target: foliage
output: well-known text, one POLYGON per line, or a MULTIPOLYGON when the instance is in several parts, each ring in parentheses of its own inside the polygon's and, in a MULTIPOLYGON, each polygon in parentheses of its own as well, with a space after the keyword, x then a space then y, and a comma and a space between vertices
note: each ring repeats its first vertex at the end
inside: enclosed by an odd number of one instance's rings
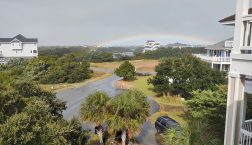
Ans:
POLYGON ((123 130, 127 129, 133 132, 135 132, 139 130, 141 124, 145 122, 147 117, 149 116, 149 110, 150 106, 145 95, 141 92, 136 90, 128 90, 112 99, 109 106, 111 116, 108 120, 108 125, 113 129, 118 131, 119 130, 123 130))
POLYGON ((191 56, 185 56, 181 57, 175 58, 170 58, 162 60, 160 64, 154 69, 158 73, 153 78, 148 81, 150 83, 154 85, 154 91, 158 92, 158 93, 167 95, 167 93, 179 94, 186 98, 190 97, 193 90, 203 90, 210 89, 214 90, 216 84, 223 84, 226 82, 225 73, 217 70, 211 69, 208 64, 195 57, 191 56))
POLYGON ((108 115, 108 102, 110 99, 108 95, 104 92, 99 91, 89 95, 81 105, 80 114, 80 116, 81 120, 90 122, 95 123, 96 123, 96 127, 95 131, 99 138, 100 142, 100 144, 103 144, 104 140, 104 131, 102 127, 103 123, 105 123, 107 119, 108 115))
POLYGON ((245 95, 243 96, 247 97, 247 103, 246 116, 245 120, 248 120, 252 118, 252 94, 245 93, 245 95))
POLYGON ((215 91, 207 90, 201 91, 194 91, 191 99, 185 102, 188 109, 188 113, 192 118, 199 119, 203 120, 203 119, 208 121, 218 130, 222 132, 224 131, 226 113, 226 109, 227 91, 227 86, 225 85, 219 85, 221 86, 217 86, 215 91))
POLYGON ((115 74, 119 76, 119 77, 123 77, 124 80, 131 80, 135 79, 135 75, 136 75, 134 64, 133 66, 129 61, 124 61, 124 63, 123 63, 115 70, 115 74))
POLYGON ((139 52, 140 48, 139 50, 135 50, 134 53, 136 56, 135 55, 134 59, 157 59, 164 58, 175 57, 179 57, 187 55, 196 54, 201 54, 206 53, 206 50, 203 48, 167 48, 163 47, 153 51, 148 51, 144 53, 139 52))
POLYGON ((104 92, 99 91, 91 94, 82 102, 80 112, 80 118, 84 121, 93 122, 97 124, 98 125, 100 125, 106 121, 108 112, 107 108, 108 102, 110 99, 108 95, 104 92))
MULTIPOLYGON (((110 99, 108 95, 104 92, 99 91, 89 95, 81 105, 80 116, 81 120, 95 123, 97 127, 96 132, 100 140, 100 143, 103 143, 104 131, 102 128, 102 126, 104 123, 108 125, 111 130, 117 131, 121 131, 125 132, 128 130, 134 133, 140 129, 140 125, 145 122, 149 114, 149 104, 146 97, 142 92, 135 90, 129 90, 111 99, 110 99)), ((123 135, 121 135, 122 139, 123 141, 123 135)))
POLYGON ((67 54, 76 53, 80 54, 85 55, 91 51, 91 48, 80 46, 71 46, 67 47, 53 46, 48 46, 46 47, 40 47, 38 48, 39 52, 39 56, 52 56, 61 57, 67 54))
POLYGON ((80 123, 79 123, 74 120, 70 122, 65 121, 61 119, 55 119, 50 113, 50 108, 45 102, 37 100, 31 100, 21 113, 15 114, 8 119, 4 124, 0 125, 0 142, 7 145, 9 144, 13 145, 18 144, 18 145, 35 144, 39 145, 48 144, 61 144, 65 145, 72 144, 82 144, 87 141, 87 139, 83 140, 83 135, 88 136, 82 132, 80 123))
POLYGON ((58 46, 54 47, 50 46, 48 47, 39 47, 39 56, 52 56, 61 57, 65 55, 72 54, 79 55, 86 60, 88 60, 92 62, 109 62, 114 60, 111 53, 133 52, 135 56, 133 57, 127 58, 129 57, 123 57, 119 59, 122 60, 127 60, 132 59, 130 60, 145 59, 157 59, 171 57, 178 57, 191 54, 202 54, 207 52, 204 48, 171 48, 163 47, 158 49, 154 51, 150 51, 143 53, 142 54, 143 48, 139 47, 103 47, 99 48, 85 47, 80 46, 60 47, 58 46), (93 49, 97 49, 94 52, 93 49))
POLYGON ((20 145, 35 144, 39 145, 50 144, 54 145, 59 144, 67 144, 82 145, 87 143, 88 137, 88 132, 82 130, 80 123, 75 119, 68 122, 62 118, 62 111, 66 108, 65 103, 60 100, 56 98, 55 94, 41 90, 35 83, 28 79, 16 80, 12 78, 6 79, 9 74, 1 72, 0 80, 3 84, 0 85, 0 144, 11 145, 20 145))
POLYGON ((197 120, 193 120, 195 121, 191 121, 188 126, 183 126, 179 129, 173 129, 167 130, 163 137, 166 145, 221 145, 221 143, 214 132, 210 129, 210 125, 206 122, 201 121, 197 120))
POLYGON ((84 61, 82 57, 81 56, 77 56, 73 54, 69 54, 59 58, 52 56, 45 56, 47 57, 42 56, 37 58, 35 58, 28 60, 18 60, 20 59, 10 61, 7 65, 0 66, 0 70, 7 72, 12 76, 15 77, 25 77, 44 84, 53 83, 51 84, 58 83, 66 83, 64 82, 71 83, 78 82, 82 81, 91 77, 92 70, 91 72, 90 68, 90 64, 88 62, 84 61))
POLYGON ((88 53, 87 58, 89 61, 94 62, 109 62, 113 61, 113 57, 112 53, 108 52, 94 52, 96 51, 88 53))
MULTIPOLYGON (((54 94, 50 92, 46 92, 42 90, 35 84, 29 80, 26 79, 22 80, 10 80, 4 81, 6 80, 0 80, 2 82, 4 82, 4 84, 9 84, 1 87, 0 92, 0 108, 2 116, 0 120, 0 123, 4 122, 7 118, 15 114, 16 113, 22 112, 27 103, 26 101, 31 98, 34 98, 41 99, 47 103, 49 105, 51 113, 55 116, 61 116, 61 111, 66 108, 65 103, 60 100, 56 98, 55 94, 54 94)), ((7 74, 2 74, 5 75, 7 74)))

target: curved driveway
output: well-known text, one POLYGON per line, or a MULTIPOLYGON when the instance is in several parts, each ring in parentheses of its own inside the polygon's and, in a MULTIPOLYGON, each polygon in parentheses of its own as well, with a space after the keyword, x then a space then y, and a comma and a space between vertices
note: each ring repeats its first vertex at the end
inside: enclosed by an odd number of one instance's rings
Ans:
POLYGON ((81 101, 85 98, 91 93, 97 91, 103 91, 107 92, 109 96, 114 96, 123 91, 119 90, 118 90, 113 87, 113 82, 120 78, 115 75, 113 75, 111 76, 106 78, 86 85, 78 88, 68 89, 61 91, 56 94, 58 98, 62 99, 62 100, 66 101, 67 105, 67 109, 63 111, 63 115, 65 119, 70 119, 74 116, 76 116, 77 117, 79 113, 81 101))
MULTIPOLYGON (((70 119, 75 116, 78 117, 80 108, 80 105, 83 99, 89 95, 89 94, 98 90, 104 91, 108 93, 110 96, 114 96, 122 92, 122 90, 118 90, 113 87, 113 83, 120 78, 115 75, 106 78, 105 79, 90 83, 90 84, 77 88, 69 89, 61 91, 56 94, 58 98, 63 99, 67 104, 67 109, 63 111, 63 115, 65 119, 70 119)), ((141 131, 139 135, 136 139, 140 144, 145 145, 157 145, 155 138, 155 135, 156 131, 154 127, 150 122, 151 121, 147 121, 147 122, 143 124, 141 131)), ((152 100, 151 97, 147 97, 151 105, 150 114, 152 114, 158 111, 159 107, 157 103, 152 100)))

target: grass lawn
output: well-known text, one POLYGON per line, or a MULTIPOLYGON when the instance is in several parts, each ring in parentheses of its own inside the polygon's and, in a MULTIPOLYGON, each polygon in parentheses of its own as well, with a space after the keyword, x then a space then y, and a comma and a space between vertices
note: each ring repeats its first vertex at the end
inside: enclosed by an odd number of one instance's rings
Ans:
POLYGON ((151 76, 140 76, 142 77, 137 77, 137 79, 133 81, 127 83, 129 84, 129 85, 145 93, 145 95, 149 96, 153 97, 151 96, 156 96, 156 93, 152 91, 153 86, 152 84, 148 84, 147 81, 151 76))
POLYGON ((177 96, 171 96, 173 97, 169 96, 163 96, 161 97, 154 97, 154 100, 159 103, 161 104, 170 105, 179 106, 183 106, 183 100, 182 102, 181 97, 177 96))
POLYGON ((156 102, 169 105, 182 106, 183 106, 183 102, 182 102, 180 97, 178 96, 172 96, 174 97, 168 96, 156 97, 157 94, 152 90, 153 86, 152 84, 148 84, 147 81, 150 77, 153 77, 151 76, 139 76, 141 77, 137 77, 137 79, 133 81, 127 83, 134 88, 135 88, 145 93, 145 95, 152 97, 156 102))
MULTIPOLYGON (((158 60, 151 60, 147 59, 149 60, 134 60, 130 61, 136 68, 137 71, 145 71, 154 72, 155 66, 156 66, 160 63, 159 62, 158 60)), ((114 70, 120 66, 123 62, 124 61, 119 61, 117 62, 111 62, 95 63, 91 63, 91 67, 103 68, 105 69, 114 70)))
POLYGON ((112 75, 112 74, 107 73, 95 72, 94 72, 92 77, 91 78, 78 83, 68 83, 52 84, 42 84, 40 85, 42 89, 47 90, 45 91, 49 91, 58 92, 63 90, 65 89, 76 88, 89 84, 87 83, 95 82, 95 81, 103 79, 112 75), (53 90, 52 88, 53 86, 53 90))
MULTIPOLYGON (((157 94, 156 93, 152 91, 153 85, 147 83, 148 78, 152 77, 150 76, 139 76, 141 77, 137 77, 137 79, 128 83, 131 87, 135 88, 143 92, 148 96, 152 97, 159 105, 163 105, 178 106, 183 106, 183 102, 179 96, 168 96, 156 97, 157 94)), ((151 122, 154 123, 158 116, 166 115, 172 118, 182 125, 186 125, 186 121, 185 112, 183 111, 165 111, 161 109, 159 112, 157 112, 150 117, 151 122)))

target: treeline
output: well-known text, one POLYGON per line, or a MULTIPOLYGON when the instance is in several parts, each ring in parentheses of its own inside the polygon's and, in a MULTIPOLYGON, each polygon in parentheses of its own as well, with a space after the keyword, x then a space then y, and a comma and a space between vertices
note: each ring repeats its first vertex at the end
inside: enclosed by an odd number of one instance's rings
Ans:
POLYGON ((0 70, 7 73, 15 78, 30 78, 30 79, 39 83, 45 84, 52 83, 70 83, 79 82, 84 80, 90 78, 92 74, 92 70, 90 70, 90 66, 89 62, 85 61, 82 57, 71 54, 69 54, 61 57, 51 56, 41 56, 37 58, 29 59, 19 59, 11 60, 8 64, 0 66, 0 70))
POLYGON ((171 57, 175 57, 188 55, 193 54, 202 54, 206 53, 206 50, 202 47, 198 48, 166 48, 160 48, 154 51, 148 51, 144 53, 138 50, 135 50, 135 55, 134 59, 157 59, 171 57))
POLYGON ((91 47, 75 46, 64 47, 56 46, 49 46, 45 47, 39 47, 38 49, 40 57, 41 56, 56 56, 60 57, 66 54, 75 53, 87 53, 91 51, 92 49, 91 47))
POLYGON ((78 46, 73 46, 71 47, 48 47, 42 48, 44 47, 39 48, 39 56, 46 57, 50 56, 51 57, 61 57, 65 55, 71 54, 76 57, 80 58, 83 60, 91 62, 109 62, 114 61, 113 56, 114 55, 110 52, 99 51, 95 51, 95 48, 78 46))
POLYGON ((154 51, 148 51, 142 54, 143 48, 138 47, 140 48, 117 47, 100 48, 82 47, 62 47, 64 48, 56 47, 52 47, 51 49, 47 48, 39 49, 39 55, 42 56, 55 56, 60 57, 66 54, 72 54, 80 56, 87 61, 94 62, 108 62, 126 60, 148 59, 157 59, 171 57, 175 57, 193 54, 199 54, 206 53, 206 50, 203 48, 160 48, 154 51), (131 57, 127 56, 123 56, 115 58, 113 58, 113 53, 120 53, 122 52, 134 52, 134 56, 131 57))

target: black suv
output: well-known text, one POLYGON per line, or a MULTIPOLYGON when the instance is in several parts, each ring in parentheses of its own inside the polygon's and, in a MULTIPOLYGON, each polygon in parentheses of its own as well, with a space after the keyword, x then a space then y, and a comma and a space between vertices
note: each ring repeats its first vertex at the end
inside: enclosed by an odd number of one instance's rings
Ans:
POLYGON ((155 125, 155 127, 158 133, 163 132, 168 129, 172 129, 175 128, 175 129, 179 128, 179 124, 174 120, 170 118, 167 116, 161 116, 156 120, 155 125))

